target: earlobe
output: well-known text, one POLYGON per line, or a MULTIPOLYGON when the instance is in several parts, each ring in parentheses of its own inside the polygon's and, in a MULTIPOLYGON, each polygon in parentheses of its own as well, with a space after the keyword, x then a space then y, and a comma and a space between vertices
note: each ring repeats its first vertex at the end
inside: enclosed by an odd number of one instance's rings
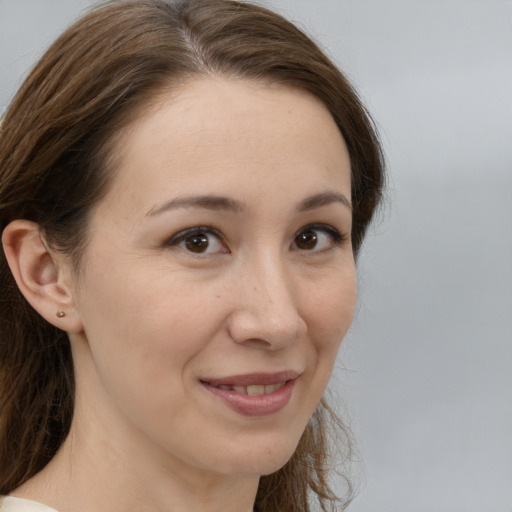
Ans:
POLYGON ((65 257, 49 249, 45 241, 38 224, 25 220, 15 220, 6 227, 2 235, 2 242, 7 261, 16 282, 21 292, 34 309, 49 322, 59 328, 68 332, 78 332, 82 330, 81 320, 75 306, 73 294, 74 289, 70 273, 69 265, 65 263, 65 257))

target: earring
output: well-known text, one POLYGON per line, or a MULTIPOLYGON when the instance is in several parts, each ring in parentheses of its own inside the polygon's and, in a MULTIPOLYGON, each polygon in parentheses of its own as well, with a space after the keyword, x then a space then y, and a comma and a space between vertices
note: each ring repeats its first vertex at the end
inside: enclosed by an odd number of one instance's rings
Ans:
POLYGON ((57 312, 56 315, 58 318, 62 318, 66 316, 66 313, 63 311, 61 310, 57 312))

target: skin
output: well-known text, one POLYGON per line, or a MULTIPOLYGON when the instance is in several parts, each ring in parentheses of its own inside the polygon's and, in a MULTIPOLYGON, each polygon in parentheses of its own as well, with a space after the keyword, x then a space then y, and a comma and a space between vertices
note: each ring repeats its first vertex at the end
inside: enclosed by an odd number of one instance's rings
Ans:
POLYGON ((340 197, 350 198, 350 163, 345 143, 326 107, 306 93, 271 84, 211 78, 189 81, 179 90, 164 92, 156 108, 132 124, 120 139, 115 184, 92 213, 90 221, 90 239, 77 277, 64 256, 51 254, 51 271, 44 269, 44 285, 59 280, 58 292, 69 295, 62 320, 55 317, 55 292, 43 313, 70 333, 76 372, 76 407, 71 432, 60 451, 46 468, 12 494, 44 502, 64 512, 147 510, 180 512, 193 510, 235 512, 252 510, 259 477, 277 470, 289 459, 328 382, 341 340, 351 324, 356 296, 356 272, 350 239, 351 209, 340 197), (231 409, 203 386, 201 380, 257 372, 277 372, 290 369, 298 373, 290 401, 277 413, 251 418, 231 409), (208 245, 203 253, 189 250, 191 239, 178 236, 184 230, 204 225, 214 227, 215 233, 200 230, 208 245), (205 195, 226 198, 237 206, 233 209, 218 201, 206 204, 170 205, 174 200, 205 195), (315 246, 299 245, 301 232, 318 237, 315 246), (320 193, 324 196, 304 210, 304 201, 320 193))

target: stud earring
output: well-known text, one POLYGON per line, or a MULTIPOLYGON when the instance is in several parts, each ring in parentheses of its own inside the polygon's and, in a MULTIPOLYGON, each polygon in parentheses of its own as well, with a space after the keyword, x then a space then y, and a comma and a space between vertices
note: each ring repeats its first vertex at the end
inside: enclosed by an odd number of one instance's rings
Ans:
POLYGON ((66 313, 63 311, 61 310, 57 312, 56 315, 58 318, 62 318, 66 316, 66 313))

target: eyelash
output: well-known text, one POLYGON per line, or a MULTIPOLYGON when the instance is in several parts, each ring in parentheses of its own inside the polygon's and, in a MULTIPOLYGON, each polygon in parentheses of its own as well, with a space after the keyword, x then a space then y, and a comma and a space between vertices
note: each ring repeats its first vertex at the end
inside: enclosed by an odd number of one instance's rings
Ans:
MULTIPOLYGON (((347 235, 343 234, 331 225, 323 224, 313 224, 302 227, 294 236, 292 246, 295 246, 296 250, 306 253, 312 253, 314 254, 323 252, 333 247, 342 245, 348 239, 347 235), (302 249, 297 246, 297 238, 301 235, 309 231, 319 231, 327 234, 332 240, 332 245, 325 249, 316 250, 312 249, 302 249)), ((195 236, 198 237, 202 235, 207 237, 213 234, 226 249, 220 253, 230 253, 231 251, 224 245, 225 237, 215 228, 211 226, 197 226, 179 232, 168 240, 165 245, 172 248, 177 247, 188 239, 195 236)), ((205 254, 210 253, 201 252, 193 253, 195 252, 184 247, 182 249, 191 254, 200 257, 205 254)), ((212 242, 208 239, 207 249, 212 242)))
MULTIPOLYGON (((314 224, 308 225, 300 229, 295 235, 293 244, 296 244, 297 237, 301 234, 305 233, 309 231, 320 231, 329 235, 332 239, 332 245, 328 248, 336 247, 341 245, 348 240, 348 236, 342 233, 331 225, 316 223, 318 224, 314 224)), ((326 249, 322 250, 313 250, 309 251, 304 249, 304 252, 321 253, 326 249)))
MULTIPOLYGON (((172 237, 166 242, 166 246, 173 248, 173 247, 177 247, 188 239, 194 236, 198 237, 202 235, 208 236, 213 235, 222 243, 225 241, 225 237, 215 228, 211 226, 198 226, 186 229, 178 233, 172 237)), ((193 251, 189 251, 185 248, 182 248, 186 251, 193 255, 194 253, 193 251)), ((226 247, 225 253, 230 253, 229 249, 226 247)), ((196 255, 200 256, 205 253, 198 252, 196 255)))

